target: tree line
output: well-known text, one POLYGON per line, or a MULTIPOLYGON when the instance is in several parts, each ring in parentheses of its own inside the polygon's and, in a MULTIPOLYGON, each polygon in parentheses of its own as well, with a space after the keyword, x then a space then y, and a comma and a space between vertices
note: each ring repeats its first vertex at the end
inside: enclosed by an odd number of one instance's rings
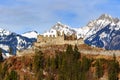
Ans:
MULTIPOLYGON (((105 71, 105 65, 107 66, 108 80, 118 80, 118 75, 120 70, 119 68, 119 64, 117 60, 115 55, 113 55, 113 59, 112 60, 98 59, 87 58, 86 56, 81 56, 81 53, 80 53, 78 48, 76 44, 74 47, 72 45, 68 45, 65 51, 55 51, 55 56, 53 56, 45 57, 45 55, 42 51, 38 50, 35 51, 35 55, 34 55, 33 59, 27 67, 29 67, 31 72, 33 72, 35 77, 34 80, 90 80, 88 79, 90 68, 93 67, 95 68, 95 76, 94 78, 97 80, 99 80, 104 75, 105 71)), ((8 65, 7 63, 1 64, 4 62, 1 62, 0 65, 0 80, 20 80, 20 74, 15 70, 8 71, 8 65)), ((25 76, 24 75, 24 80, 32 80, 29 77, 25 76)), ((90 73, 93 74, 94 74, 94 73, 90 73)))

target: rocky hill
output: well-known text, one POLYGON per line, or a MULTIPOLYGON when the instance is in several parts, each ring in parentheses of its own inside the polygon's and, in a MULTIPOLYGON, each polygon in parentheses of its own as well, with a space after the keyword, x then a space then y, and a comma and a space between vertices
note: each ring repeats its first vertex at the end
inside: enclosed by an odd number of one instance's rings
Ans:
MULTIPOLYGON (((78 28, 74 28, 70 27, 67 25, 65 25, 60 22, 58 22, 54 25, 46 32, 41 35, 48 36, 55 36, 56 38, 56 34, 58 31, 61 35, 63 31, 65 35, 69 35, 69 36, 74 34, 75 35, 77 36, 77 39, 83 38, 83 39, 85 43, 85 44, 90 45, 96 47, 105 48, 103 49, 112 50, 120 50, 120 41, 119 43, 120 37, 120 20, 118 18, 114 18, 109 15, 105 14, 101 15, 98 19, 91 21, 84 27, 78 28)), ((38 33, 35 31, 28 32, 21 35, 4 29, 0 29, 0 49, 1 47, 5 56, 7 56, 5 55, 9 56, 9 48, 12 48, 13 52, 11 52, 15 55, 16 54, 16 50, 20 50, 24 49, 29 48, 32 46, 33 42, 35 42, 37 38, 38 33)))
MULTIPOLYGON (((115 69, 115 71, 118 70, 117 65, 114 69, 112 62, 114 61, 112 56, 105 55, 101 55, 95 54, 94 55, 89 53, 89 51, 94 52, 98 52, 103 51, 104 53, 104 50, 97 48, 93 48, 89 46, 85 45, 79 45, 78 48, 74 49, 74 46, 70 47, 70 49, 68 49, 68 45, 55 45, 51 46, 46 46, 31 50, 33 51, 32 53, 28 51, 27 50, 23 52, 25 54, 21 56, 14 56, 9 58, 3 62, 0 62, 0 75, 3 75, 2 77, 0 76, 0 80, 6 80, 6 78, 9 80, 11 77, 12 79, 16 78, 19 80, 33 80, 46 79, 50 80, 51 79, 57 80, 61 80, 61 78, 65 78, 65 80, 67 80, 67 78, 69 78, 73 80, 77 77, 77 80, 97 80, 95 79, 104 80, 108 80, 108 75, 111 75, 109 71, 115 69), (78 56, 74 56, 77 54, 71 53, 72 50, 75 51, 75 49, 78 56), (96 73, 98 72, 99 74, 99 71, 102 71, 101 75, 96 73), (71 77, 71 73, 75 75, 72 77, 71 77), (12 74, 13 71, 14 73, 14 75, 13 76, 12 74), (15 75, 17 75, 15 78, 14 76, 15 75), (98 63, 98 67, 97 65, 98 63), (99 65, 100 63, 100 67, 99 65), (99 66, 99 70, 98 68, 99 66), (101 76, 98 76, 99 75, 101 76)), ((115 57, 115 64, 119 65, 118 62, 120 61, 120 57, 115 57)), ((120 78, 120 74, 115 72, 116 77, 120 78)), ((114 80, 114 77, 111 79, 114 80)))

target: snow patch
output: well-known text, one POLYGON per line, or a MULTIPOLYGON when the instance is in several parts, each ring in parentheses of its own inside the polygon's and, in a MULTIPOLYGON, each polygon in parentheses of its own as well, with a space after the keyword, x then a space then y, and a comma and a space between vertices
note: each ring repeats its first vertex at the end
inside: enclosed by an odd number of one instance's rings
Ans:
POLYGON ((100 39, 107 37, 107 34, 104 32, 100 34, 100 39))
POLYGON ((30 31, 32 32, 28 32, 21 35, 28 38, 37 38, 38 34, 36 31, 30 31))
POLYGON ((24 43, 25 45, 26 43, 26 41, 22 39, 18 36, 16 37, 18 41, 17 49, 19 50, 24 48, 25 47, 20 45, 24 43))

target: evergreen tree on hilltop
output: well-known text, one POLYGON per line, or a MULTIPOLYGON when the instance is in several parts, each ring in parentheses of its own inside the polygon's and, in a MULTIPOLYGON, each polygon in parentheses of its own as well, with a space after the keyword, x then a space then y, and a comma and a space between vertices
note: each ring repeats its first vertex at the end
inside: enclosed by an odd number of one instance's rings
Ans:
POLYGON ((88 57, 83 56, 82 59, 81 68, 83 72, 87 72, 89 69, 91 65, 92 60, 87 58, 88 57))
POLYGON ((34 61, 34 69, 36 73, 36 79, 39 80, 43 80, 43 73, 45 61, 43 53, 39 50, 35 52, 34 61))
POLYGON ((116 56, 117 55, 113 54, 113 61, 116 62, 116 56))
POLYGON ((66 50, 66 54, 73 54, 74 51, 73 50, 72 45, 68 45, 66 50))
POLYGON ((45 62, 43 54, 41 51, 37 51, 35 52, 34 61, 34 65, 35 71, 39 71, 39 70, 44 68, 44 60, 45 62))
POLYGON ((16 71, 12 70, 8 76, 7 76, 6 80, 19 80, 19 76, 16 71))
POLYGON ((116 59, 115 53, 113 56, 113 60, 109 62, 108 66, 109 64, 108 69, 108 80, 118 80, 118 76, 120 68, 119 70, 119 63, 116 59))
POLYGON ((81 72, 81 61, 77 59, 79 59, 77 54, 77 58, 75 57, 78 52, 78 50, 77 45, 73 51, 72 45, 68 45, 66 49, 66 52, 62 54, 62 57, 59 57, 60 60, 56 62, 59 62, 60 66, 58 65, 59 66, 58 71, 58 80, 85 80, 85 79, 83 76, 81 79, 81 74, 84 74, 82 73, 81 72))
POLYGON ((97 61, 96 59, 96 66, 95 64, 96 70, 96 77, 99 78, 103 76, 104 72, 101 61, 99 58, 97 61))
POLYGON ((74 57, 77 61, 81 56, 80 53, 78 49, 77 45, 75 45, 74 50, 74 57))
POLYGON ((2 49, 0 47, 0 61, 4 60, 3 59, 2 53, 2 49))

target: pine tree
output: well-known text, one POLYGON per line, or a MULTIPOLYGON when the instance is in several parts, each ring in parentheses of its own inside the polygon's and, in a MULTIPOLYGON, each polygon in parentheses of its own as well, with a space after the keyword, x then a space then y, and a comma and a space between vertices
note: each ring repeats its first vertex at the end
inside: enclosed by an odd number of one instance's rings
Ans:
POLYGON ((108 75, 108 79, 111 80, 118 80, 118 72, 117 68, 119 64, 114 62, 115 61, 111 61, 109 64, 108 75))
POLYGON ((116 56, 117 55, 113 54, 113 59, 114 63, 116 60, 116 56))
POLYGON ((58 61, 61 66, 57 69, 59 69, 58 72, 59 70, 58 75, 58 80, 84 80, 80 78, 82 77, 80 76, 81 72, 81 68, 80 65, 81 67, 81 62, 77 59, 80 59, 78 57, 78 53, 77 55, 78 51, 78 50, 77 46, 74 50, 74 52, 71 45, 68 45, 65 54, 64 51, 61 58, 60 56, 58 60, 60 61, 58 61), (60 62, 61 61, 63 62, 60 62))
POLYGON ((3 80, 2 73, 2 63, 0 61, 0 80, 3 80))
POLYGON ((91 60, 89 59, 84 56, 82 58, 81 69, 86 72, 88 71, 91 65, 91 60))
POLYGON ((116 59, 115 53, 113 56, 113 60, 109 62, 108 66, 109 64, 108 69, 108 79, 111 80, 118 80, 119 68, 119 63, 116 59))
POLYGON ((0 61, 3 61, 2 50, 0 47, 0 61))
POLYGON ((44 62, 45 60, 42 52, 40 51, 36 51, 34 58, 34 67, 36 72, 39 71, 39 70, 44 68, 44 62))
POLYGON ((19 76, 16 71, 12 70, 8 76, 7 76, 6 80, 19 80, 19 76))
POLYGON ((74 50, 74 59, 78 60, 81 56, 79 51, 77 45, 75 45, 74 50))
POLYGON ((66 50, 66 54, 73 54, 73 52, 72 45, 68 45, 66 50))
POLYGON ((6 75, 8 72, 7 73, 8 68, 8 64, 6 63, 5 62, 2 68, 1 74, 1 78, 4 79, 6 75))
POLYGON ((43 80, 43 70, 41 69, 37 72, 36 76, 37 80, 43 80))
POLYGON ((96 69, 96 73, 95 71, 96 74, 96 77, 99 78, 103 76, 104 72, 101 61, 99 58, 97 61, 96 59, 96 66, 95 64, 96 69))
POLYGON ((35 52, 34 61, 34 66, 33 64, 36 75, 35 73, 36 76, 36 79, 39 80, 43 80, 43 73, 45 61, 43 53, 39 50, 35 52))

